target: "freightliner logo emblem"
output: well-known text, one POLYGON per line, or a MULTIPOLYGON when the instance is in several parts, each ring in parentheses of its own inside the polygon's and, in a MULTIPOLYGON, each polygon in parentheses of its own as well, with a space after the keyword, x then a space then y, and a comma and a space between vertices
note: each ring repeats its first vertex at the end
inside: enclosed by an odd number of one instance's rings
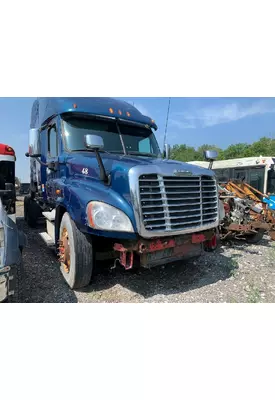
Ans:
POLYGON ((194 175, 190 172, 186 170, 174 170, 174 175, 177 176, 192 176, 194 175))

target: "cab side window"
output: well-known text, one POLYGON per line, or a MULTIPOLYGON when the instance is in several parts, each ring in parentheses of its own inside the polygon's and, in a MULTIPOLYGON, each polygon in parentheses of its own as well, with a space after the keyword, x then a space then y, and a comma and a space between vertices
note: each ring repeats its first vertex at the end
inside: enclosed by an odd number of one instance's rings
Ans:
POLYGON ((53 126, 48 130, 48 155, 51 157, 57 157, 58 155, 58 138, 56 128, 57 127, 53 126))
POLYGON ((149 138, 146 138, 142 140, 139 143, 139 152, 144 153, 150 153, 152 152, 151 147, 151 143, 149 138))

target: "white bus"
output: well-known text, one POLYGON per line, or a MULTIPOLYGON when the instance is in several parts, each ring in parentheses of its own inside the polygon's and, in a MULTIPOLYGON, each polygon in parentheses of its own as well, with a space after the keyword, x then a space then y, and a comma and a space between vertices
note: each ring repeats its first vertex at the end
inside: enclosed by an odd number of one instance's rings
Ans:
MULTIPOLYGON (((219 183, 225 183, 230 179, 244 180, 254 188, 265 194, 270 194, 271 202, 266 201, 272 209, 275 209, 275 157, 266 157, 261 156, 257 157, 252 157, 240 158, 228 160, 214 161, 212 168, 215 172, 219 183)), ((203 161, 192 161, 191 164, 207 168, 209 167, 209 162, 203 161)))

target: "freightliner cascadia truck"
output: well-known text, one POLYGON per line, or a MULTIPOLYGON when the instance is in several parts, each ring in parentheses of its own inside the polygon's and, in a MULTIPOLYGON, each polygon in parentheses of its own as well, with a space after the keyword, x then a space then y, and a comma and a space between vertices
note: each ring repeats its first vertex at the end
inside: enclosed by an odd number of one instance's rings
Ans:
POLYGON ((30 158, 30 193, 24 199, 24 216, 29 226, 35 227, 38 221, 45 218, 47 229, 39 234, 47 244, 54 247, 58 255, 63 276, 71 288, 78 289, 89 285, 97 260, 118 260, 125 269, 130 269, 134 266, 151 267, 197 257, 205 250, 213 250, 216 246, 216 235, 219 218, 218 192, 214 173, 209 170, 169 159, 169 146, 165 145, 165 151, 161 153, 154 132, 158 128, 154 120, 141 114, 136 108, 126 102, 110 98, 37 98, 32 106, 29 136, 29 150, 26 156, 30 158))

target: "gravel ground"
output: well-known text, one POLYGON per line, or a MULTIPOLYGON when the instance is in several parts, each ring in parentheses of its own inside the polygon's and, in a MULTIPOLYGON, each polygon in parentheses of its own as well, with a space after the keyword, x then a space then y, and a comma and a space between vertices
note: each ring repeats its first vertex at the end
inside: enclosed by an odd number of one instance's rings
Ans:
POLYGON ((251 303, 262 302, 275 302, 275 244, 265 237, 259 245, 246 245, 239 242, 232 245, 222 246, 216 253, 206 253, 198 260, 194 262, 184 263, 157 268, 150 270, 124 271, 121 267, 114 270, 104 269, 98 273, 89 287, 82 291, 72 291, 63 280, 56 258, 52 251, 47 248, 38 234, 42 230, 37 229, 33 230, 27 227, 23 219, 23 202, 19 201, 17 207, 18 225, 27 234, 28 244, 24 252, 23 259, 25 268, 26 290, 25 302, 150 302, 178 302, 182 303, 193 302, 209 303, 228 302, 247 302, 251 303))

